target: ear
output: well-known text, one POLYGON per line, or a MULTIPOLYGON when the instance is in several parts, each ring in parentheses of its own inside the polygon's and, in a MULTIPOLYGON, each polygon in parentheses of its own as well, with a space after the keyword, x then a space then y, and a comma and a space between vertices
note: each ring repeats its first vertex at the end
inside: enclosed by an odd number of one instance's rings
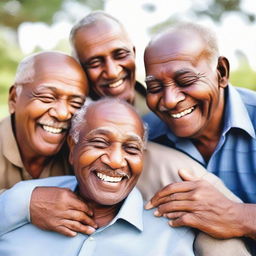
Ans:
POLYGON ((67 136, 67 141, 69 148, 69 162, 72 166, 73 164, 73 152, 75 143, 70 135, 67 136))
POLYGON ((225 88, 228 84, 229 74, 229 70, 230 68, 228 59, 222 56, 221 55, 218 59, 217 72, 218 70, 218 79, 220 87, 225 88))
POLYGON ((12 85, 9 90, 9 96, 8 101, 9 109, 9 113, 11 114, 15 113, 17 98, 16 86, 14 85, 12 85))
POLYGON ((136 58, 136 49, 134 45, 133 48, 134 55, 136 58))

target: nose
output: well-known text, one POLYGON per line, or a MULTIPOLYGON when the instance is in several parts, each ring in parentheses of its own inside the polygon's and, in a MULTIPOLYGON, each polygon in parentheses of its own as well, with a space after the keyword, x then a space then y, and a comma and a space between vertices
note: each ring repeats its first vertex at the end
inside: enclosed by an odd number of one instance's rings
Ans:
POLYGON ((49 111, 49 115, 55 118, 59 121, 66 121, 72 118, 72 112, 70 111, 69 104, 64 100, 58 100, 54 105, 49 111))
POLYGON ((178 87, 174 86, 165 86, 164 88, 164 92, 162 97, 160 106, 161 110, 166 110, 175 108, 177 104, 185 99, 185 95, 178 87))
POLYGON ((113 169, 117 169, 125 167, 127 164, 126 160, 124 156, 124 154, 122 150, 121 145, 112 145, 108 152, 101 157, 101 161, 113 169))
POLYGON ((121 71, 122 71, 122 68, 117 61, 113 60, 112 58, 108 58, 107 60, 106 58, 105 68, 105 72, 104 72, 107 79, 116 79, 121 71))

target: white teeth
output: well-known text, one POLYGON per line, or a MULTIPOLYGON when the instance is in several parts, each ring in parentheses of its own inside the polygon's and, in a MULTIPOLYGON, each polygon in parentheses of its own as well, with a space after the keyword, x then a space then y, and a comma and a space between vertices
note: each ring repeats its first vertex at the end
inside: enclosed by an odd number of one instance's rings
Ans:
POLYGON ((120 182, 122 179, 122 177, 114 177, 108 176, 104 174, 98 172, 96 173, 97 177, 98 177, 102 180, 106 182, 120 182))
POLYGON ((58 134, 62 132, 62 129, 60 128, 55 128, 50 126, 44 125, 42 126, 44 130, 51 133, 58 134))
POLYGON ((177 119, 182 117, 186 115, 191 113, 194 109, 194 107, 192 107, 190 108, 185 110, 179 113, 170 115, 172 116, 172 117, 177 119))
POLYGON ((119 80, 117 82, 109 84, 108 86, 111 88, 114 88, 119 86, 123 83, 123 79, 119 80))

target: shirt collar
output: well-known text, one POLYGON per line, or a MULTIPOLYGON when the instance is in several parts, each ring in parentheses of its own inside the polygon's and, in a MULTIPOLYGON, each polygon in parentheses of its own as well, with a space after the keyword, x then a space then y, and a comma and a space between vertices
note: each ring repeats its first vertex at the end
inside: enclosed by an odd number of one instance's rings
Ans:
POLYGON ((117 220, 121 219, 126 221, 128 222, 138 229, 138 230, 143 231, 143 200, 141 194, 137 188, 134 188, 125 200, 118 213, 115 218, 111 221, 110 225, 114 224, 117 220))
POLYGON ((3 141, 3 155, 13 164, 21 168, 23 168, 23 163, 22 163, 19 151, 15 137, 12 129, 11 120, 11 116, 9 116, 3 120, 3 130, 5 134, 1 135, 4 136, 3 141))
POLYGON ((226 89, 226 103, 224 121, 223 135, 227 132, 232 128, 238 128, 243 130, 248 133, 251 137, 255 138, 255 132, 250 118, 247 110, 242 100, 240 95, 236 89, 231 85, 229 85, 226 89))

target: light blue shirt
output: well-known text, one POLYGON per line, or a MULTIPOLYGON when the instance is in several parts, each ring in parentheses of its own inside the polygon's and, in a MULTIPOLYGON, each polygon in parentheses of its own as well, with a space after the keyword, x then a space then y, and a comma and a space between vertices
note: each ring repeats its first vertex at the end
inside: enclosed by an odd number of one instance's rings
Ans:
POLYGON ((221 137, 217 146, 213 154, 208 162, 205 161, 200 153, 190 139, 176 137, 166 125, 157 117, 151 113, 145 116, 144 119, 149 125, 149 139, 168 146, 173 147, 186 153, 199 162, 209 171, 220 177, 228 188, 245 202, 250 203, 256 203, 256 140, 255 136, 256 118, 256 93, 247 89, 237 88, 230 85, 226 88, 225 94, 226 100, 224 119, 224 124, 221 137))
MULTIPOLYGON (((194 255, 193 250, 194 235, 192 229, 183 227, 179 228, 171 228, 167 223, 167 219, 154 217, 152 210, 148 211, 144 210, 142 196, 135 187, 124 202, 116 217, 106 226, 99 229, 93 234, 89 236, 80 233, 76 236, 71 238, 54 232, 40 230, 32 224, 27 223, 20 227, 12 231, 5 233, 0 236, 0 256, 7 256, 75 256, 79 255, 84 256, 100 256, 104 255, 109 256, 163 256, 167 255, 178 256, 187 256, 194 255)), ((53 186, 67 187, 73 190, 77 187, 77 182, 74 176, 60 176, 39 180, 25 181, 29 188, 26 196, 30 193, 33 186, 44 186, 46 185, 53 186)), ((23 193, 15 201, 23 200, 23 193)))

